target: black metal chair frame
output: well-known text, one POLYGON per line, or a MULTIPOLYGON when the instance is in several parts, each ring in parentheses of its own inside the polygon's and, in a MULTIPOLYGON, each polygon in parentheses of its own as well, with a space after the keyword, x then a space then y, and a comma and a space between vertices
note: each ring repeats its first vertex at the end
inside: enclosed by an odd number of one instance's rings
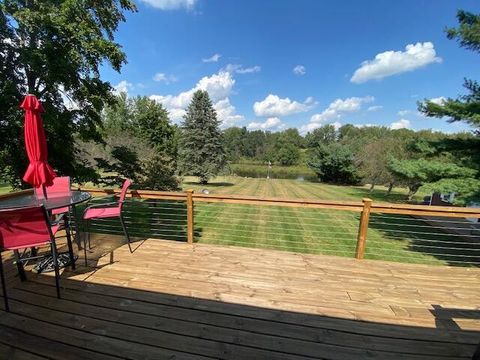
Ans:
MULTIPOLYGON (((84 238, 84 248, 85 266, 88 266, 87 261, 87 240, 88 242, 88 248, 91 249, 90 232, 90 221, 95 219, 87 219, 86 222, 85 228, 87 234, 84 238)), ((87 207, 84 211, 84 215, 90 209, 96 208, 115 207, 123 205, 124 201, 118 201, 91 205, 87 207)), ((132 253, 131 242, 122 213, 123 208, 122 207, 119 217, 121 224, 130 252, 132 253)))

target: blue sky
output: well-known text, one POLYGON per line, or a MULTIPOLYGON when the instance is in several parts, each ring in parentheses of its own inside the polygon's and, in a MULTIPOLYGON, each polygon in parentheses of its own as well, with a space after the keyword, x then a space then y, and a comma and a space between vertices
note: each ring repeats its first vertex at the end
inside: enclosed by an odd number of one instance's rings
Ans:
POLYGON ((421 0, 401 1, 361 1, 271 0, 267 1, 201 0, 138 0, 138 13, 127 14, 127 22, 120 26, 116 39, 124 47, 128 60, 120 75, 105 66, 101 74, 120 90, 127 91, 129 95, 146 95, 166 105, 174 122, 179 122, 194 90, 200 88, 209 91, 224 127, 238 126, 275 131, 283 128, 296 127, 304 133, 324 124, 384 125, 395 128, 432 129, 453 132, 468 129, 464 124, 450 124, 441 119, 428 119, 417 113, 416 101, 426 98, 440 100, 444 97, 456 97, 464 92, 462 86, 464 76, 478 80, 479 55, 459 47, 456 42, 446 39, 443 29, 447 26, 455 26, 457 8, 480 13, 480 5, 474 1, 421 0))

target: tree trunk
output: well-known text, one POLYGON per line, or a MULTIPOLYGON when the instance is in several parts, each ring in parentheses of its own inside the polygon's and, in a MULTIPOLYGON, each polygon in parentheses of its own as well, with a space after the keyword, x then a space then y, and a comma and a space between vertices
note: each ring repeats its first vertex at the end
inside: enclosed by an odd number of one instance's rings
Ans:
POLYGON ((370 186, 369 192, 372 193, 374 189, 375 185, 375 184, 373 181, 372 184, 370 186))
POLYGON ((409 192, 407 196, 408 201, 411 201, 413 197, 416 193, 421 185, 422 184, 417 184, 407 187, 409 188, 409 192))
POLYGON ((390 195, 391 191, 393 190, 394 184, 393 182, 390 182, 389 185, 387 192, 387 195, 390 195))

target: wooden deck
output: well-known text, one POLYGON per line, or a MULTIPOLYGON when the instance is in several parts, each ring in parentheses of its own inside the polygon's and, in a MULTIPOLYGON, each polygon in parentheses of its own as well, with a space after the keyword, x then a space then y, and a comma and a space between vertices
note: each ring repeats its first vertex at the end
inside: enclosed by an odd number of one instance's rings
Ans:
POLYGON ((0 312, 0 358, 5 359, 201 359, 205 358, 250 359, 470 359, 480 338, 480 269, 434 267, 291 253, 236 247, 228 247, 149 240, 136 243, 136 250, 132 255, 126 246, 116 246, 116 238, 97 237, 89 268, 78 267, 76 272, 66 271, 62 274, 62 299, 56 299, 53 276, 28 273, 28 281, 20 283, 11 264, 7 259, 9 293, 12 313, 0 312))

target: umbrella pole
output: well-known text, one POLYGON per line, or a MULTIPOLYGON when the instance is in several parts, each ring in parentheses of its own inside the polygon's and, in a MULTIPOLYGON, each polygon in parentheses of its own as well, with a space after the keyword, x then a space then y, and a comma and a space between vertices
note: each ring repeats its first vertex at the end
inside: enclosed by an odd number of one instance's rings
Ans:
POLYGON ((48 199, 45 185, 43 183, 42 186, 42 190, 44 198, 44 199, 48 199))

